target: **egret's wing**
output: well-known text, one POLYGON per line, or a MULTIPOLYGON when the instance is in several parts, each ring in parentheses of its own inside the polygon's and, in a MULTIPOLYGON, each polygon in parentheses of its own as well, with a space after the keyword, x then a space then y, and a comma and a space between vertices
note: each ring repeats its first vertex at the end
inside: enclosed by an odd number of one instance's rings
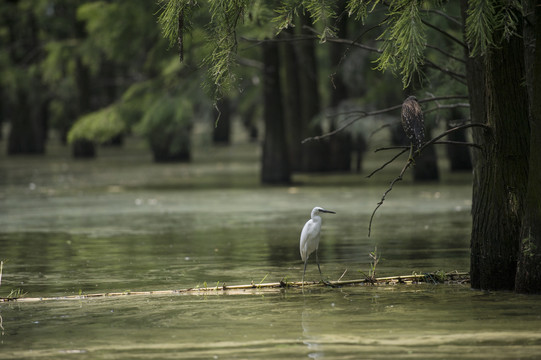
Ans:
POLYGON ((300 254, 303 261, 305 261, 312 252, 317 248, 319 240, 319 233, 318 224, 312 220, 308 220, 304 226, 301 233, 300 242, 300 254))

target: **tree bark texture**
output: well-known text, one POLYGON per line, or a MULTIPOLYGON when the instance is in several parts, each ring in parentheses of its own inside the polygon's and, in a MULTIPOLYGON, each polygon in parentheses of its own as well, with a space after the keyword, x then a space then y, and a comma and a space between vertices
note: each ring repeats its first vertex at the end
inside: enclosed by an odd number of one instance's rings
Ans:
MULTIPOLYGON (((523 41, 518 37, 511 37, 508 41, 504 40, 500 47, 493 49, 484 57, 471 57, 467 53, 467 75, 472 121, 488 125, 490 130, 473 130, 474 142, 482 146, 484 150, 475 152, 472 209, 471 260, 470 268, 472 288, 514 290, 521 224, 528 173, 529 131, 526 90, 522 83, 524 78, 523 41)), ((463 0, 463 17, 466 4, 463 0)), ((494 34, 496 39, 502 34, 494 34)))
POLYGON ((516 292, 527 293, 541 293, 541 6, 535 7, 536 1, 530 0, 525 2, 525 14, 533 13, 529 22, 525 23, 524 35, 525 45, 525 58, 527 73, 526 80, 529 93, 530 119, 530 146, 529 173, 525 204, 524 216, 522 222, 520 241, 520 249, 515 288, 516 292))
POLYGON ((263 147, 263 154, 261 174, 261 179, 263 183, 271 184, 286 183, 290 183, 290 172, 283 113, 282 97, 280 85, 279 66, 279 58, 278 45, 273 42, 263 42, 263 48, 264 70, 263 78, 264 96, 264 111, 265 137, 263 147))

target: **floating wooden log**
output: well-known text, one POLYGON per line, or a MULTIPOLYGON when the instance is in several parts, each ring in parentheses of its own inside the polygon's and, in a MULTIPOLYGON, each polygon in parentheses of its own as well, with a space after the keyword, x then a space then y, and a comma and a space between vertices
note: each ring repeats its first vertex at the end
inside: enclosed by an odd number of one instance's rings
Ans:
MULTIPOLYGON (((300 290, 302 286, 302 282, 282 282, 260 283, 258 284, 254 283, 242 285, 229 285, 223 284, 211 287, 200 287, 172 290, 144 291, 132 291, 86 294, 51 297, 20 297, 0 298, 1 302, 13 301, 20 302, 33 302, 71 300, 80 300, 98 298, 116 297, 142 295, 150 296, 155 295, 205 295, 226 294, 230 295, 247 294, 256 294, 264 292, 280 291, 283 289, 293 289, 300 290)), ((336 288, 348 286, 369 286, 425 284, 436 284, 440 283, 453 284, 459 284, 470 283, 469 273, 456 271, 447 273, 441 272, 373 278, 367 278, 351 280, 343 280, 323 282, 304 282, 304 288, 325 287, 329 287, 336 288)))

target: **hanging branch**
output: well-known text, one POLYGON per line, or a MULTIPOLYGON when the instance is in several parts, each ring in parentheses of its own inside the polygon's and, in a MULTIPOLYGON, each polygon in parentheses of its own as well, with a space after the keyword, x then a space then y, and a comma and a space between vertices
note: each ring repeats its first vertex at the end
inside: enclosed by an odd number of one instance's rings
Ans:
MULTIPOLYGON (((439 139, 459 130, 472 127, 481 127, 489 131, 490 127, 484 124, 476 123, 470 123, 468 124, 464 124, 445 131, 424 144, 416 151, 413 154, 408 160, 397 177, 392 181, 373 211, 369 221, 368 234, 369 238, 371 234, 371 228, 374 216, 379 208, 384 202, 388 193, 392 190, 395 184, 403 179, 403 176, 406 171, 420 154, 429 146, 438 143, 449 143, 473 146, 482 149, 479 145, 471 143, 451 142, 452 141, 438 142, 439 139)), ((391 147, 387 148, 381 148, 377 150, 397 149, 398 148, 402 149, 400 153, 381 167, 370 174, 369 177, 382 169, 393 161, 409 149, 409 147, 403 148, 405 147, 391 147)))
POLYGON ((181 9, 178 14, 178 35, 179 59, 182 64, 184 57, 183 37, 184 23, 184 9, 181 9))

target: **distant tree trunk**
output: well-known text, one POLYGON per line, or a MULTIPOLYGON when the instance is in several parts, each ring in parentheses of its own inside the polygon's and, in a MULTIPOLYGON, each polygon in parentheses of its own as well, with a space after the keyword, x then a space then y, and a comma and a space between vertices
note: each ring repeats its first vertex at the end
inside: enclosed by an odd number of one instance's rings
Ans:
MULTIPOLYGON (((303 151, 303 146, 301 143, 303 134, 305 131, 302 119, 302 114, 300 94, 301 90, 299 80, 298 68, 299 68, 296 50, 296 44, 292 42, 286 41, 281 44, 282 64, 284 70, 283 83, 284 114, 289 154, 289 158, 290 166, 292 171, 300 171, 301 167, 303 151)), ((279 36, 284 39, 291 39, 294 34, 294 28, 287 28, 279 36)))
POLYGON ((86 140, 78 140, 73 142, 71 147, 72 149, 72 156, 75 158, 94 158, 96 154, 95 155, 96 148, 94 143, 90 141, 86 140))
MULTIPOLYGON (((470 171, 473 169, 471 157, 470 150, 467 146, 460 146, 451 144, 446 146, 447 154, 450 164, 450 169, 452 172, 463 171, 470 171)), ((448 140, 452 141, 463 142, 467 142, 466 133, 467 129, 463 129, 452 133, 448 136, 448 140)), ((451 119, 456 119, 460 116, 460 112, 455 109, 451 110, 451 119)), ((447 128, 449 129, 453 127, 449 124, 448 124, 447 128)))
MULTIPOLYGON (((352 154, 352 147, 353 145, 351 135, 348 131, 343 131, 329 138, 329 148, 327 164, 327 170, 334 171, 344 171, 348 172, 351 170, 352 154)), ((330 106, 338 110, 340 103, 348 98, 348 89, 342 78, 342 74, 337 71, 332 77, 331 99, 330 106)), ((330 54, 331 68, 339 69, 342 60, 344 56, 344 46, 336 43, 329 44, 330 54)), ((337 23, 337 36, 342 39, 347 39, 347 17, 342 17, 337 23)), ((345 13, 345 0, 339 0, 337 6, 337 13, 341 14, 345 13)), ((335 130, 338 125, 336 119, 332 117, 330 131, 335 130)), ((360 166, 360 161, 357 165, 360 166)))
MULTIPOLYGON (((489 125, 491 130, 473 129, 474 142, 484 147, 482 151, 476 151, 474 166, 474 176, 472 210, 471 261, 471 276, 472 288, 514 290, 517 265, 517 255, 519 250, 520 234, 528 174, 529 135, 527 93, 522 83, 525 75, 524 70, 523 43, 521 38, 514 36, 504 40, 499 48, 491 49, 485 58, 466 56, 467 76, 472 122, 489 125)), ((467 2, 461 1, 464 22, 467 2)), ((501 38, 501 34, 496 33, 493 38, 501 38)))
MULTIPOLYGON (((8 155, 25 154, 44 154, 45 150, 45 139, 44 114, 43 105, 37 89, 26 89, 18 91, 16 101, 14 105, 14 110, 11 115, 11 128, 9 134, 7 151, 8 155)), ((32 88, 32 86, 27 87, 32 88)))
MULTIPOLYGON (((296 46, 298 62, 298 68, 297 70, 299 78, 302 130, 301 139, 313 136, 322 135, 322 130, 320 124, 314 123, 315 118, 320 112, 320 100, 318 82, 317 65, 314 41, 303 41, 296 46)), ((312 172, 324 171, 326 168, 327 155, 329 151, 329 145, 328 141, 311 141, 302 145, 302 154, 301 171, 312 172)), ((302 33, 308 34, 308 30, 304 29, 304 25, 313 26, 308 14, 303 14, 301 17, 302 33)))
POLYGON ((18 17, 17 2, 6 6, 13 6, 13 10, 7 13, 13 16, 6 16, 6 24, 9 29, 8 33, 10 44, 19 44, 16 46, 12 46, 7 50, 12 62, 18 66, 21 74, 15 89, 10 89, 15 93, 14 100, 11 106, 11 126, 7 146, 7 155, 26 154, 43 154, 45 150, 45 118, 43 88, 40 78, 28 71, 29 67, 36 64, 40 59, 42 46, 39 41, 39 29, 35 16, 30 11, 26 16, 23 30, 22 23, 18 17), (33 56, 25 58, 29 54, 33 54, 33 56))
MULTIPOLYGON (((413 177, 414 181, 418 182, 425 181, 439 181, 439 171, 437 161, 437 157, 436 150, 434 146, 430 146, 425 148, 420 156, 415 159, 415 163, 413 167, 413 177)), ((432 132, 430 128, 426 128, 426 133, 428 140, 431 136, 432 132)))
POLYGON ((153 153, 154 161, 158 163, 175 162, 189 162, 191 159, 191 126, 187 125, 183 126, 179 125, 175 131, 170 131, 166 133, 160 131, 154 136, 150 135, 150 145, 152 153, 153 153))
POLYGON ((290 172, 283 114, 282 96, 281 92, 279 70, 279 56, 277 43, 271 42, 264 42, 262 48, 263 48, 264 70, 263 78, 264 96, 264 111, 265 137, 263 147, 261 178, 262 182, 267 184, 290 183, 290 172))
POLYGON ((526 80, 529 91, 530 123, 530 146, 529 173, 524 212, 521 229, 520 240, 520 250, 516 278, 515 291, 523 293, 541 293, 541 100, 541 7, 532 0, 524 2, 525 6, 524 13, 533 13, 533 26, 525 23, 524 39, 526 47, 525 57, 527 74, 526 80))
POLYGON ((215 116, 218 120, 217 124, 213 128, 213 132, 212 136, 213 142, 215 144, 229 145, 230 141, 231 115, 230 102, 229 98, 225 97, 217 101, 215 112, 215 116))
MULTIPOLYGON (((89 69, 83 64, 81 59, 76 59, 76 82, 78 91, 77 104, 77 109, 76 113, 78 117, 89 112, 91 108, 91 103, 90 101, 92 94, 90 87, 90 78, 89 69)), ((75 158, 94 158, 96 155, 96 146, 93 142, 86 140, 75 140, 72 144, 72 156, 75 158)))
POLYGON ((255 142, 258 140, 259 132, 256 123, 255 119, 257 106, 254 104, 247 108, 242 114, 242 123, 249 134, 249 138, 250 142, 255 142))

